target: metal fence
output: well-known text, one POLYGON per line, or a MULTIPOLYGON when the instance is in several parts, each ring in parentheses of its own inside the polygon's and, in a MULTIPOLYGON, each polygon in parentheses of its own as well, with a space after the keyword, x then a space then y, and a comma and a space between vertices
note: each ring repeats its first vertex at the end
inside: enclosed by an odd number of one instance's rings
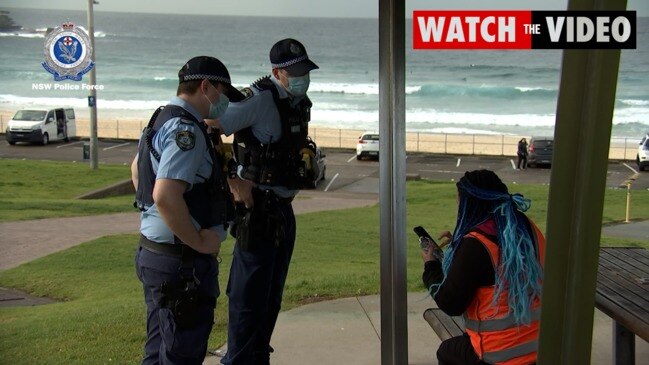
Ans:
MULTIPOLYGON (((406 137, 406 151, 411 152, 421 152, 447 154, 472 155, 516 156, 517 144, 522 137, 530 140, 530 136, 494 135, 468 134, 448 134, 417 132, 407 132, 406 137)), ((335 129, 310 127, 310 135, 320 147, 355 149, 359 136, 365 131, 356 129, 335 129)), ((98 137, 120 139, 135 140, 139 139, 140 133, 148 121, 123 119, 125 120, 103 120, 98 123, 98 137)), ((610 144, 609 159, 616 160, 635 160, 640 139, 631 137, 613 137, 610 144)), ((84 120, 77 120, 77 136, 82 137, 89 137, 89 122, 84 120)), ((0 114, 0 130, 4 133, 9 117, 0 114)), ((231 142, 231 137, 225 137, 224 142, 231 142)))

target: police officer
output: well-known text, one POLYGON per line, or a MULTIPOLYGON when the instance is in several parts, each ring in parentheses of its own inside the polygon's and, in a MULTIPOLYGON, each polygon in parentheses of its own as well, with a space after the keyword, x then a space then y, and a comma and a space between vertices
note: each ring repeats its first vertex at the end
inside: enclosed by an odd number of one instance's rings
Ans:
POLYGON ((244 96, 232 86, 227 68, 215 57, 200 56, 191 59, 180 69, 177 94, 167 105, 158 109, 143 132, 133 171, 133 181, 137 183, 136 204, 141 210, 140 244, 136 256, 136 273, 142 283, 147 310, 147 338, 143 364, 201 364, 206 354, 208 338, 213 324, 215 303, 219 293, 217 278, 218 268, 216 257, 226 233, 228 206, 232 203, 220 157, 216 153, 203 118, 220 116, 228 106, 229 100, 240 101, 244 96))
POLYGON ((248 97, 242 102, 234 103, 220 119, 220 127, 226 135, 234 134, 233 146, 236 163, 231 165, 229 182, 237 204, 237 214, 232 232, 236 238, 227 292, 229 299, 228 349, 222 364, 268 364, 271 351, 270 340, 281 305, 283 290, 295 241, 295 219, 291 202, 299 190, 312 182, 309 176, 309 158, 315 152, 307 137, 311 103, 306 94, 309 84, 309 72, 319 67, 310 60, 303 45, 295 39, 284 39, 274 44, 269 54, 273 74, 257 81, 243 93, 248 97))

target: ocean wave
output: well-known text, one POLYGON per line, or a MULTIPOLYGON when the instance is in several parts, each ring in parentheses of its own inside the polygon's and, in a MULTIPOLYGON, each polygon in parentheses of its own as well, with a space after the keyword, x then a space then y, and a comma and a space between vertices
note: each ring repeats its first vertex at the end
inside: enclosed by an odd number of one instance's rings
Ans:
POLYGON ((456 97, 460 96, 493 98, 500 99, 514 99, 526 97, 527 98, 536 98, 549 99, 556 98, 558 90, 539 87, 524 87, 488 85, 484 84, 478 86, 470 85, 455 85, 433 84, 428 84, 420 87, 420 89, 412 94, 427 97, 456 97))
MULTIPOLYGON (((26 97, 11 95, 0 95, 0 107, 15 110, 31 107, 35 108, 64 106, 78 108, 86 108, 88 103, 86 98, 54 97, 26 97)), ((99 98, 97 101, 98 109, 121 110, 126 112, 135 111, 148 111, 153 110, 159 106, 167 104, 169 100, 108 100, 99 98)))
MULTIPOLYGON (((51 28, 35 28, 37 29, 21 30, 9 32, 0 32, 0 37, 11 37, 28 38, 32 39, 33 38, 45 38, 51 28)), ((105 38, 107 35, 107 33, 100 31, 94 31, 95 38, 105 38)))
MULTIPOLYGON (((427 108, 407 108, 406 113, 406 123, 408 129, 427 130, 442 125, 446 128, 478 129, 487 131, 491 130, 502 134, 509 130, 523 131, 526 129, 553 128, 556 120, 554 113, 542 114, 495 114, 468 112, 457 112, 427 108)), ((319 125, 327 125, 333 128, 378 128, 379 114, 378 110, 364 109, 355 104, 349 104, 342 102, 320 102, 312 110, 312 123, 319 125)), ((109 114, 121 118, 148 118, 152 110, 167 103, 169 99, 149 100, 127 100, 121 99, 109 100, 99 98, 98 109, 102 114, 109 114)), ((0 98, 0 108, 10 110, 33 107, 46 107, 67 106, 87 110, 87 99, 83 97, 30 97, 2 94, 0 98)), ((619 129, 649 129, 649 107, 641 105, 636 107, 616 108, 614 112, 613 125, 619 129)))
POLYGON ((627 99, 618 99, 617 101, 621 104, 631 106, 649 106, 649 100, 645 100, 627 99))

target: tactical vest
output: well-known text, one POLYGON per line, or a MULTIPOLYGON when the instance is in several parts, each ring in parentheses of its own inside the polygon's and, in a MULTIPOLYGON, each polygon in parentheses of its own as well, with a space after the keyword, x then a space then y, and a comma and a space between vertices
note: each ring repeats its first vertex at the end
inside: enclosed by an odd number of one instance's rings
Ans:
MULTIPOLYGON (((539 326, 541 308, 540 303, 540 298, 535 298, 530 305, 530 313, 531 319, 529 325, 517 324, 509 310, 507 287, 501 292, 494 305, 495 285, 478 288, 475 296, 463 315, 467 332, 473 348, 480 359, 490 364, 507 365, 521 365, 535 363, 537 358, 539 326)), ((498 245, 485 235, 474 231, 467 235, 480 241, 488 251, 495 273, 499 268, 500 251, 498 245)), ((537 249, 537 258, 542 267, 544 265, 545 247, 545 240, 541 232, 535 224, 530 220, 530 225, 534 234, 533 238, 537 249)))
POLYGON ((310 111, 312 104, 309 98, 305 96, 297 105, 291 106, 289 98, 280 99, 278 90, 269 75, 255 82, 252 86, 262 91, 267 90, 271 91, 274 102, 280 115, 282 135, 279 140, 264 144, 259 141, 254 135, 250 126, 234 134, 233 151, 239 165, 243 167, 242 177, 262 185, 275 186, 283 186, 293 190, 312 186, 313 182, 313 165, 311 160, 315 154, 315 144, 308 137, 308 123, 310 119, 310 111))
POLYGON ((200 123, 193 115, 179 106, 174 105, 160 106, 152 116, 147 126, 143 131, 139 144, 138 165, 138 185, 135 206, 143 211, 154 204, 152 196, 156 178, 152 164, 151 155, 160 163, 160 154, 153 146, 152 142, 155 135, 166 122, 173 118, 179 117, 185 120, 193 122, 198 128, 205 139, 208 151, 212 160, 212 171, 210 176, 206 181, 193 185, 191 190, 184 193, 183 197, 188 207, 190 215, 196 220, 203 229, 218 225, 225 224, 233 219, 234 213, 234 208, 226 180, 220 168, 222 164, 221 157, 215 152, 213 144, 207 133, 207 129, 204 123, 200 123))

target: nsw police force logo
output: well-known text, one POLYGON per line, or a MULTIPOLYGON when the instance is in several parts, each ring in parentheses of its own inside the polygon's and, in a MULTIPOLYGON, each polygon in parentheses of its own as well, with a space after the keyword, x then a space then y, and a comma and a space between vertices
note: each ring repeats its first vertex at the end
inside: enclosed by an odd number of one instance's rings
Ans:
POLYGON ((86 31, 80 28, 76 27, 71 22, 66 22, 61 26, 56 28, 46 37, 44 49, 45 61, 41 64, 47 71, 54 75, 54 80, 59 81, 66 80, 81 81, 83 75, 88 72, 93 68, 94 64, 91 59, 92 52, 92 48, 89 37, 86 31))

